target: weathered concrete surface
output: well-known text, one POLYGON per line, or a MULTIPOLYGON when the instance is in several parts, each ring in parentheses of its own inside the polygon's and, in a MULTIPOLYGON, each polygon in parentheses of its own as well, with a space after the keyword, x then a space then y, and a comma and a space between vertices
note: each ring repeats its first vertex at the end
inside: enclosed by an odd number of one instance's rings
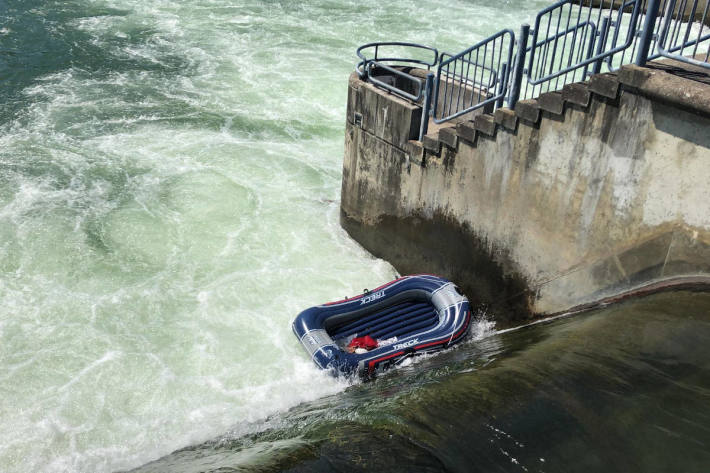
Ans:
MULTIPOLYGON (((473 140, 459 139, 455 148, 445 146, 436 155, 410 143, 401 147, 378 126, 386 125, 403 130, 416 127, 363 119, 362 126, 356 126, 348 112, 340 221, 346 230, 372 253, 388 260, 402 273, 434 272, 455 280, 472 299, 488 307, 488 313, 507 326, 529 317, 554 313, 614 298, 641 288, 710 280, 710 115, 703 112, 702 101, 679 103, 675 93, 672 101, 656 97, 650 90, 649 79, 636 70, 621 70, 621 88, 616 99, 590 94, 588 107, 581 106, 589 92, 584 86, 572 88, 561 116, 540 109, 541 117, 534 125, 522 119, 514 128, 499 126, 494 137, 480 134, 473 140)), ((360 97, 371 97, 353 103, 353 110, 372 117, 379 114, 362 108, 383 106, 376 91, 363 94, 362 89, 375 87, 359 82, 360 97)), ((675 76, 676 87, 668 90, 692 90, 689 80, 675 76)), ((420 119, 413 111, 403 115, 420 119)))

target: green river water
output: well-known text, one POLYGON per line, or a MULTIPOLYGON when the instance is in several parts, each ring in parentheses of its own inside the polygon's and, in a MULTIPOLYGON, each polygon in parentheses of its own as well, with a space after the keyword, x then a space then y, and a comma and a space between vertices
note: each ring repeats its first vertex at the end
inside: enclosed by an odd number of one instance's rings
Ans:
POLYGON ((392 266, 367 254, 338 227, 347 77, 354 67, 356 46, 374 40, 415 40, 453 53, 504 27, 530 20, 548 1, 448 1, 420 3, 371 1, 243 2, 224 0, 9 0, 0 0, 0 472, 222 471, 351 471, 708 471, 708 352, 710 300, 698 292, 660 295, 581 316, 501 334, 485 318, 474 324, 472 340, 461 348, 420 361, 365 385, 319 374, 291 333, 290 321, 304 307, 358 293, 396 276, 392 266))

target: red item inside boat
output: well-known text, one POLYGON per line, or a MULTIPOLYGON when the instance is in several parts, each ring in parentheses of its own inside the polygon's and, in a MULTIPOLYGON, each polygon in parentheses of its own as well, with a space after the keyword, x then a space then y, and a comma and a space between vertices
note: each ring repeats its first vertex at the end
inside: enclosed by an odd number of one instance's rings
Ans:
POLYGON ((367 350, 371 350, 377 348, 378 344, 376 340, 374 340, 371 336, 367 335, 366 336, 358 337, 352 339, 348 345, 348 347, 354 349, 359 348, 363 348, 367 350))

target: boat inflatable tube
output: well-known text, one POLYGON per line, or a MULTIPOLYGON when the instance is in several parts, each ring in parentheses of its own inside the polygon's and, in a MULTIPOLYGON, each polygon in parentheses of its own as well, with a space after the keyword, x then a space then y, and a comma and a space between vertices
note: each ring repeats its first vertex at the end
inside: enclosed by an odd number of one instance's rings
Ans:
POLYGON ((467 333, 471 317, 469 301, 452 282, 433 275, 416 275, 403 277, 355 297, 312 307, 301 312, 292 323, 293 331, 317 366, 334 374, 357 374, 367 377, 398 363, 407 357, 417 354, 442 350, 462 340, 467 333), (349 341, 356 337, 369 336, 378 341, 378 346, 371 350, 352 354, 345 349, 349 341))

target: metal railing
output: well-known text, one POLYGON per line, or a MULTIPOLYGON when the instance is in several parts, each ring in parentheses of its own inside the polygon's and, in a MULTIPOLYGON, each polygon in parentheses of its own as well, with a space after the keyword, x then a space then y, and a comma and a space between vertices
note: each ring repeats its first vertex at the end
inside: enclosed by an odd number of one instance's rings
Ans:
POLYGON ((434 101, 432 109, 434 123, 441 123, 456 118, 493 103, 502 103, 507 92, 508 68, 512 61, 515 36, 511 30, 503 30, 456 55, 442 54, 437 71, 433 95, 434 101))
MULTIPOLYGON (((380 87, 407 99, 422 103, 424 117, 431 117, 434 123, 466 118, 467 114, 484 107, 489 112, 505 105, 513 109, 520 99, 537 98, 541 93, 559 90, 568 83, 586 80, 593 74, 618 70, 622 65, 632 63, 642 66, 651 60, 667 57, 710 69, 710 0, 560 0, 538 12, 533 27, 523 24, 517 37, 511 30, 505 29, 454 55, 446 53, 438 54, 436 49, 412 43, 372 43, 359 48, 357 53, 361 60, 356 69, 360 75, 380 87), (385 46, 407 47, 410 51, 427 51, 435 55, 431 60, 379 56, 379 49, 385 46), (436 74, 430 72, 424 77, 411 74, 406 65, 436 67, 436 74), (362 51, 374 48, 374 55, 369 60, 362 51), (389 82, 378 76, 379 70, 389 74, 389 82)), ((428 120, 422 120, 420 139, 427 132, 428 120)))
POLYGON ((710 18, 709 13, 710 3, 706 0, 704 7, 696 0, 694 2, 669 0, 664 13, 664 17, 658 40, 658 52, 663 56, 710 69, 710 27, 706 24, 710 18), (689 19, 695 19, 700 14, 700 24, 690 21, 683 23, 684 13, 690 6, 689 19))
POLYGON ((376 42, 366 44, 357 49, 357 55, 361 60, 356 66, 356 71, 360 77, 364 78, 384 89, 411 100, 418 102, 423 98, 425 80, 403 71, 402 68, 408 66, 425 66, 429 69, 437 64, 439 57, 438 51, 434 48, 415 43, 399 42, 376 42), (433 57, 430 61, 408 55, 403 57, 388 55, 381 57, 379 52, 384 48, 397 48, 410 52, 410 54, 426 52, 433 53, 433 57), (409 91, 409 87, 405 89, 404 86, 397 86, 396 81, 388 82, 379 78, 377 74, 372 73, 377 69, 382 70, 405 81, 405 84, 411 85, 411 91, 416 90, 416 94, 409 91), (368 58, 365 53, 368 49, 373 51, 372 57, 368 58))
POLYGON ((527 67, 525 71, 525 80, 522 98, 533 98, 541 93, 558 90, 568 83, 586 79, 590 74, 599 73, 605 61, 617 54, 628 49, 634 42, 641 0, 627 0, 623 2, 612 0, 562 0, 540 11, 536 16, 533 28, 530 31, 530 46, 526 53, 527 67))

